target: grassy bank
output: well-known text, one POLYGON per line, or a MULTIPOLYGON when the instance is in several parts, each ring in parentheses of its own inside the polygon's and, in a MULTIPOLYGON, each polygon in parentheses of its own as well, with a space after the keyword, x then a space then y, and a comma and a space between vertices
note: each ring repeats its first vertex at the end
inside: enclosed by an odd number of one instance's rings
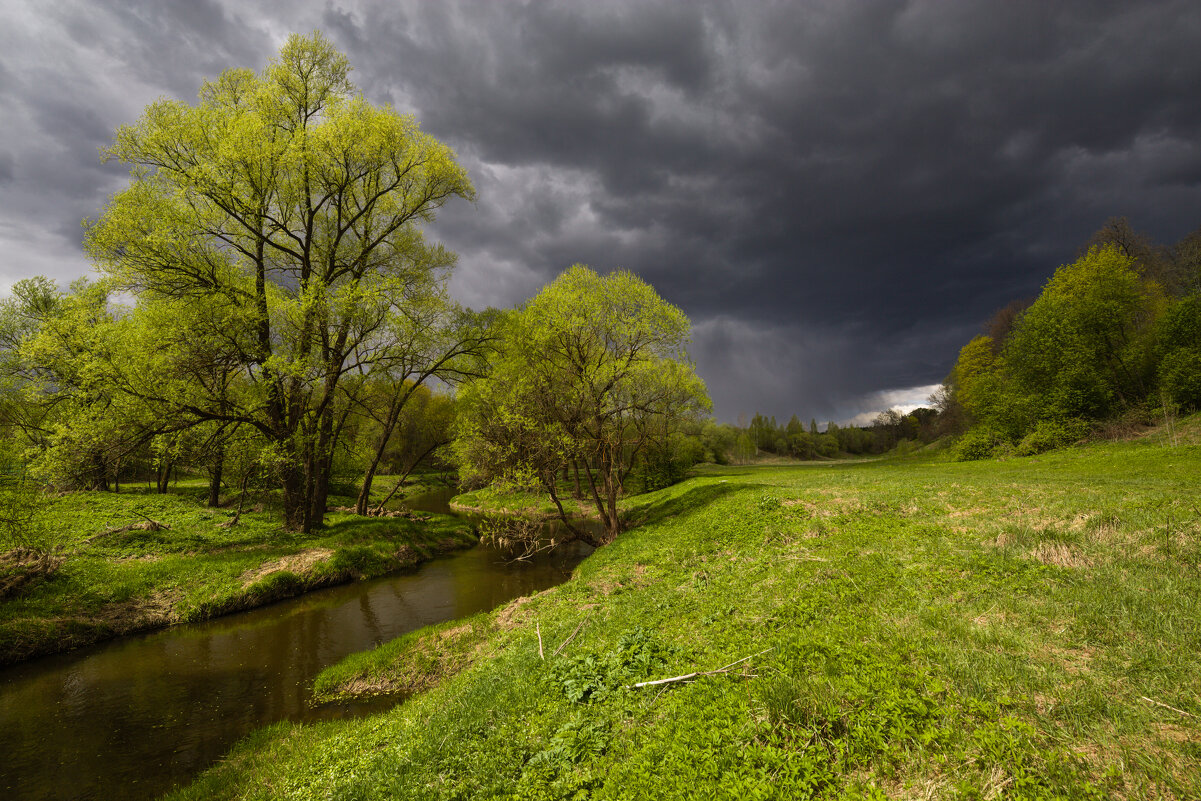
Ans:
MULTIPOLYGON (((257 508, 243 513, 237 526, 227 527, 234 510, 205 508, 202 488, 186 488, 166 494, 124 490, 120 493, 77 492, 52 500, 48 516, 61 531, 63 544, 75 554, 53 575, 0 602, 0 665, 140 630, 204 619, 261 605, 317 588, 408 568, 435 555, 474 544, 475 538, 462 522, 445 516, 422 516, 429 519, 365 518, 343 513, 329 514, 326 528, 307 535, 282 531, 279 510, 257 508), (147 520, 167 526, 156 530, 147 520)), ((335 498, 333 505, 351 503, 350 499, 335 498)))
POLYGON ((1029 458, 970 463, 923 460, 817 466, 716 469, 635 503, 640 526, 590 557, 564 585, 480 617, 413 634, 336 666, 318 680, 323 693, 422 690, 392 712, 361 720, 306 726, 282 724, 260 731, 176 798, 709 798, 1196 798, 1201 792, 1201 516, 1197 510, 1201 454, 1195 435, 1191 444, 1169 449, 1162 438, 1085 446, 1029 458), (712 670, 752 656, 724 672, 635 689, 632 683, 712 670))
MULTIPOLYGON (((451 508, 460 512, 476 514, 519 515, 523 517, 548 520, 559 518, 558 510, 546 491, 520 491, 508 490, 502 491, 490 486, 457 495, 450 502, 451 508)), ((563 482, 557 489, 560 501, 569 517, 578 518, 600 518, 592 499, 573 497, 573 487, 563 482)))

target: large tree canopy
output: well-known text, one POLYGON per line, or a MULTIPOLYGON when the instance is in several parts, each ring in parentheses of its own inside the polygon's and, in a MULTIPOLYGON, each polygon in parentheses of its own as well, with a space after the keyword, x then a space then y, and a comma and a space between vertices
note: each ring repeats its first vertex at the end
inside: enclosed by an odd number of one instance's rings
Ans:
POLYGON ((489 377, 471 382, 462 389, 457 450, 465 476, 470 480, 507 480, 541 485, 551 496, 566 522, 556 482, 565 469, 574 467, 584 474, 589 494, 606 527, 601 539, 578 529, 575 534, 595 545, 613 538, 621 531, 617 505, 624 481, 640 456, 652 445, 664 443, 678 424, 710 406, 703 383, 695 374, 686 352, 690 325, 687 317, 634 275, 621 271, 602 277, 583 265, 574 265, 506 320, 504 345, 489 377))
POLYGON ((87 250, 118 287, 135 293, 161 344, 158 375, 131 370, 123 388, 198 420, 254 427, 270 442, 283 493, 287 526, 306 529, 323 522, 334 443, 348 402, 341 390, 345 376, 403 360, 393 350, 404 345, 389 335, 407 319, 433 319, 429 309, 446 305, 442 279, 454 256, 423 240, 419 227, 452 197, 473 197, 472 185, 448 148, 422 132, 411 118, 366 102, 349 83, 347 61, 322 35, 292 36, 263 74, 231 69, 203 87, 195 106, 164 98, 149 106, 139 123, 121 128, 108 155, 132 165, 132 181, 87 229, 87 250))

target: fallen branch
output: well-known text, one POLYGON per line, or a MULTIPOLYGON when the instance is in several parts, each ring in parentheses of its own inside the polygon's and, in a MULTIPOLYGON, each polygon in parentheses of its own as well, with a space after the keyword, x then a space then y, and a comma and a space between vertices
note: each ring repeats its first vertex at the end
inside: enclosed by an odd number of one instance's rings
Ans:
POLYGON ((751 655, 714 670, 706 671, 700 671, 673 677, 637 683, 629 687, 633 689, 691 680, 699 677, 727 673, 730 668, 775 649, 769 648, 756 654, 751 655))
POLYGON ((552 655, 552 658, 558 655, 575 637, 579 632, 586 621, 586 619, 581 620, 572 633, 556 650, 552 655))
POLYGON ((154 520, 137 512, 133 512, 146 519, 145 522, 134 523, 104 531, 91 536, 80 541, 76 547, 88 544, 95 540, 116 534, 134 530, 151 531, 170 530, 170 526, 154 520))
POLYGON ((1161 702, 1145 696, 1139 696, 1141 700, 1147 701, 1148 703, 1165 708, 1190 718, 1196 718, 1196 715, 1161 702))
POLYGON ((537 633, 539 645, 539 652, 540 660, 545 660, 543 648, 543 642, 540 630, 540 622, 536 623, 537 633))

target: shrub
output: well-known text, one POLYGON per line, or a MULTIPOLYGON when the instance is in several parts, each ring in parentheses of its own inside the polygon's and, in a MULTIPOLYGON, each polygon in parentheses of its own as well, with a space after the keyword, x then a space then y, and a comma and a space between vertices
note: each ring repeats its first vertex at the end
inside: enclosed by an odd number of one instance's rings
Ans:
POLYGON ((1063 420, 1040 420, 1028 434, 1017 445, 1016 456, 1030 456, 1072 444, 1089 434, 1090 424, 1076 417, 1063 420))
POLYGON ((15 594, 28 585, 55 572, 65 561, 62 541, 62 529, 51 525, 46 513, 46 500, 40 488, 28 478, 23 466, 9 454, 0 452, 0 598, 15 594))
POLYGON ((996 429, 987 425, 977 425, 964 434, 955 444, 952 451, 954 459, 958 461, 969 461, 990 458, 998 447, 1006 443, 1006 437, 996 429))
POLYGON ((1179 348, 1165 356, 1159 367, 1159 377, 1160 385, 1170 400, 1185 408, 1192 409, 1201 408, 1201 351, 1189 348, 1179 348))

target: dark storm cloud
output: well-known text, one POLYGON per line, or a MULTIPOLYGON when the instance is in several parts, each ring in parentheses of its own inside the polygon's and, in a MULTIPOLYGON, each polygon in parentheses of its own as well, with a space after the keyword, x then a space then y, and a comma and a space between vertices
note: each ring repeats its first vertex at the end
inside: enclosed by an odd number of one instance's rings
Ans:
POLYGON ((687 4, 651 12, 639 6, 463 3, 364 7, 346 15, 331 7, 325 19, 347 46, 365 47, 368 92, 387 92, 417 111, 425 126, 482 162, 515 167, 509 178, 481 188, 481 203, 507 207, 505 215, 446 219, 440 229, 453 242, 466 236, 465 261, 483 285, 488 261, 523 267, 524 281, 505 281, 505 287, 528 292, 572 261, 633 269, 702 323, 737 320, 742 337, 697 337, 696 358, 713 383, 736 383, 713 391, 725 416, 739 403, 782 413, 792 408, 832 414, 856 394, 937 381, 984 316, 1011 298, 1035 293, 1042 282, 1108 215, 1125 214, 1164 239, 1175 239, 1200 223, 1201 111, 1191 88, 1201 84, 1200 15, 1190 4, 836 3, 822 4, 687 4), (579 198, 553 186, 556 166, 588 188, 579 198), (369 48, 373 36, 395 46, 369 48), (574 227, 572 210, 591 222, 574 227))
POLYGON ((20 216, 9 187, 47 186, 46 217, 74 221, 97 210, 116 173, 95 163, 96 147, 159 92, 192 99, 200 81, 228 66, 262 66, 288 30, 324 29, 351 58, 355 80, 371 101, 390 101, 456 148, 479 189, 479 202, 445 208, 435 230, 462 258, 453 291, 472 305, 518 303, 572 262, 634 270, 689 313, 696 327, 694 355, 725 420, 742 411, 842 419, 898 396, 887 391, 936 383, 986 315, 1012 298, 1030 295, 1107 217, 1121 213, 1162 241, 1175 240, 1201 223, 1201 56, 1201 14, 1192 3, 870 2, 743 3, 381 2, 140 3, 54 6, 46 15, 27 5, 33 40, 61 39, 77 69, 66 71, 29 41, 17 41, 0 60, 0 91, 23 109, 20 130, 42 141, 30 148, 15 131, 3 145, 16 156, 5 188, 4 214, 20 216))
POLYGON ((0 106, 6 110, 2 146, 11 154, 2 162, 11 168, 0 182, 0 271, 5 286, 23 277, 44 272, 65 282, 87 270, 81 251, 81 219, 96 216, 108 195, 119 189, 128 174, 126 166, 102 163, 99 150, 110 143, 117 126, 134 122, 146 104, 163 95, 193 99, 203 78, 232 65, 261 66, 267 58, 263 32, 240 22, 217 3, 191 0, 167 3, 9 3, 0 35, 0 106))

